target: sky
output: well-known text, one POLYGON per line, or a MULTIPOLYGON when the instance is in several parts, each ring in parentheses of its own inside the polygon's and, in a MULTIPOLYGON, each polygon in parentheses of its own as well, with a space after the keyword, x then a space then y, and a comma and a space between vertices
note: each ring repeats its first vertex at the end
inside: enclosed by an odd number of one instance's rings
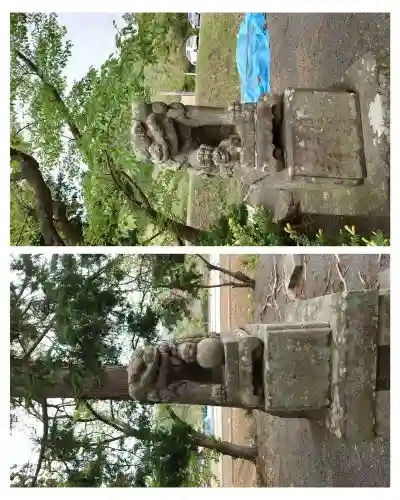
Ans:
MULTIPOLYGON (((68 82, 69 89, 75 80, 82 79, 91 65, 98 69, 115 49, 115 35, 116 31, 113 25, 113 18, 119 28, 124 24, 121 13, 59 13, 59 21, 67 27, 67 37, 72 43, 71 56, 65 72, 68 82)), ((31 452, 32 445, 26 428, 27 424, 37 430, 39 437, 42 431, 41 426, 37 426, 33 418, 29 420, 25 418, 12 434, 8 458, 10 464, 22 464, 31 459, 35 463, 37 452, 31 452)))
POLYGON ((115 49, 115 37, 116 31, 112 24, 114 19, 119 28, 123 26, 124 22, 122 18, 122 13, 58 13, 60 23, 65 25, 68 31, 67 37, 73 44, 71 57, 66 68, 66 73, 69 88, 75 80, 81 79, 87 72, 91 65, 98 69, 115 49))

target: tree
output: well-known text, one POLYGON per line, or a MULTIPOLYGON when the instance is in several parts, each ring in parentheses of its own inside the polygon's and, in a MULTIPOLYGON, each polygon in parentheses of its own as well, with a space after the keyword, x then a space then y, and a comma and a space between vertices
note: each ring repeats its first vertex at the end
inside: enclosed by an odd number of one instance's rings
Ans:
MULTIPOLYGON (((172 485, 175 465, 184 466, 200 446, 233 456, 255 460, 256 449, 218 441, 185 424, 176 416, 173 429, 168 433, 154 423, 154 406, 140 404, 128 398, 126 369, 124 363, 133 345, 156 341, 165 320, 157 308, 161 302, 147 304, 140 295, 133 292, 132 284, 125 278, 132 261, 119 256, 113 258, 103 255, 56 255, 51 257, 24 255, 12 260, 12 281, 10 286, 11 346, 11 423, 13 427, 30 418, 42 425, 42 436, 35 438, 38 448, 38 462, 12 468, 11 479, 14 486, 131 486, 137 484, 172 485), (166 441, 174 444, 167 454, 166 441)), ((176 481, 185 481, 184 468, 181 475, 175 477, 176 481)))
POLYGON ((193 256, 189 255, 146 254, 135 256, 138 265, 132 268, 135 275, 135 284, 142 290, 150 289, 165 290, 179 290, 186 293, 192 298, 197 298, 200 290, 225 286, 254 288, 256 284, 254 280, 240 271, 234 272, 219 266, 211 264, 206 258, 200 255, 193 256), (232 278, 230 281, 224 281, 220 284, 209 284, 204 282, 205 275, 198 264, 203 264, 208 271, 217 270, 225 277, 232 278))
POLYGON ((138 162, 131 150, 129 134, 131 118, 131 102, 138 99, 147 99, 149 91, 144 83, 143 66, 154 62, 154 50, 145 50, 146 43, 134 31, 116 35, 117 49, 98 71, 91 67, 83 79, 75 83, 68 93, 64 70, 71 53, 71 42, 65 41, 66 29, 59 25, 56 14, 43 14, 13 13, 11 17, 11 124, 13 132, 10 148, 12 193, 14 197, 12 235, 20 234, 21 212, 27 208, 19 202, 18 191, 30 190, 30 217, 36 216, 38 228, 46 245, 81 244, 113 245, 118 244, 138 244, 138 236, 151 222, 160 231, 172 233, 177 239, 198 243, 204 232, 167 216, 158 209, 145 191, 151 192, 152 166, 138 162), (128 215, 131 220, 126 228, 128 215))

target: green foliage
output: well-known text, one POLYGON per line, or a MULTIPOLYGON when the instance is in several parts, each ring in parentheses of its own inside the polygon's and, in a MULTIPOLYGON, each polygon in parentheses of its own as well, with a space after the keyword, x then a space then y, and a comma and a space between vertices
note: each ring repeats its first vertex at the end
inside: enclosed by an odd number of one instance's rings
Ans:
MULTIPOLYGON (((146 239, 149 218, 123 196, 111 178, 104 151, 107 151, 111 165, 128 173, 151 197, 152 185, 156 196, 164 190, 156 188, 158 181, 152 178, 152 166, 137 161, 130 146, 131 102, 150 99, 150 90, 145 80, 145 68, 168 56, 168 38, 183 36, 190 27, 184 14, 142 14, 125 16, 127 24, 121 32, 116 32, 116 49, 98 70, 90 68, 85 76, 74 84, 68 93, 66 86, 65 68, 71 53, 71 43, 65 39, 66 28, 58 24, 57 14, 33 14, 17 13, 11 15, 11 122, 13 133, 11 144, 35 157, 39 163, 41 173, 55 200, 60 199, 66 204, 68 217, 74 217, 82 227, 86 245, 135 245, 146 239)), ((40 239, 31 189, 20 183, 12 187, 11 224, 11 242, 28 244, 37 243, 40 239), (26 225, 33 226, 27 231, 26 225)), ((163 212, 163 204, 155 204, 161 210, 160 219, 157 223, 161 227, 168 212, 163 212)))
POLYGON ((234 246, 238 245, 243 246, 275 246, 289 244, 290 240, 285 235, 278 223, 273 218, 272 214, 265 208, 260 206, 255 209, 253 214, 249 212, 247 205, 243 202, 233 206, 230 213, 221 217, 210 229, 200 244, 209 245, 234 246))
POLYGON ((284 228, 274 219, 272 213, 262 206, 255 207, 251 214, 244 202, 233 207, 231 213, 223 216, 212 226, 201 243, 205 245, 238 246, 281 246, 285 245, 308 246, 321 246, 325 245, 340 246, 390 246, 390 240, 381 231, 373 232, 371 238, 367 239, 358 235, 354 227, 347 226, 334 237, 328 238, 321 228, 313 235, 305 234, 294 229, 288 222, 284 228))
POLYGON ((159 429, 156 434, 157 439, 147 443, 147 447, 144 451, 141 465, 137 468, 134 486, 139 487, 178 487, 187 485, 189 472, 188 467, 191 458, 192 452, 189 427, 178 423, 173 423, 169 430, 159 429))
POLYGON ((147 57, 149 62, 152 58, 154 62, 158 60, 167 61, 173 53, 176 45, 181 44, 193 31, 189 23, 185 13, 135 13, 135 19, 137 26, 137 32, 135 38, 139 42, 143 52, 147 57))
POLYGON ((310 239, 307 235, 302 234, 292 229, 291 224, 286 224, 285 231, 296 244, 298 246, 380 246, 390 246, 390 239, 385 236, 380 230, 372 233, 371 239, 359 236, 356 232, 355 226, 350 227, 346 225, 344 229, 341 229, 338 235, 334 238, 327 238, 322 229, 319 229, 314 238, 310 239))
MULTIPOLYGON (((164 456, 165 436, 159 434, 152 423, 151 410, 132 401, 103 403, 93 402, 95 410, 106 418, 100 421, 79 399, 83 378, 90 374, 94 383, 100 383, 105 372, 103 367, 108 364, 119 364, 127 346, 141 342, 153 342, 157 339, 160 322, 165 321, 162 300, 135 304, 129 301, 128 293, 131 288, 127 279, 132 266, 132 259, 121 256, 112 258, 104 255, 66 255, 49 257, 26 255, 13 258, 11 266, 13 279, 10 285, 11 377, 14 387, 22 388, 21 397, 12 399, 12 426, 17 425, 21 412, 47 422, 47 431, 36 443, 44 449, 40 470, 35 480, 37 486, 132 486, 135 482, 137 464, 157 453, 157 446, 161 447, 160 457, 164 456), (55 376, 59 369, 69 366, 69 375, 62 383, 72 386, 76 401, 58 400, 46 405, 46 412, 37 401, 41 401, 50 385, 61 382, 55 376), (25 371, 33 361, 35 369, 25 371)), ((12 468, 11 478, 13 486, 30 486, 36 475, 33 464, 12 468)), ((174 431, 175 451, 171 450, 171 465, 179 454, 183 452, 182 467, 186 460, 188 433, 185 439, 174 431)), ((172 315, 181 306, 179 301, 168 314, 172 315)), ((157 290, 150 290, 150 296, 157 298, 157 290)), ((160 478, 163 472, 169 474, 169 469, 160 468, 160 478)))

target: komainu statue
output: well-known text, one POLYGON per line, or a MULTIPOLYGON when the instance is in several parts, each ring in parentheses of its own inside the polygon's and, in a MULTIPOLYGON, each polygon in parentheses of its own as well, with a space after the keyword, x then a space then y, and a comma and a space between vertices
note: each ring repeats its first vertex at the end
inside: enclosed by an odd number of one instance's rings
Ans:
MULTIPOLYGON (((226 109, 224 108, 197 106, 185 106, 180 103, 165 104, 161 101, 151 103, 135 103, 132 107, 133 120, 132 125, 132 146, 139 159, 166 166, 193 169, 198 173, 203 175, 229 177, 234 175, 237 170, 244 167, 246 162, 246 144, 249 144, 248 137, 254 134, 254 111, 252 105, 243 105, 236 103, 226 109)), ((270 132, 272 145, 272 126, 267 128, 270 132)), ((264 145, 268 150, 268 143, 264 145)))
POLYGON ((135 350, 128 368, 128 374, 129 392, 132 398, 139 401, 162 402, 182 400, 195 402, 199 400, 223 405, 225 399, 223 386, 224 346, 218 335, 206 336, 192 337, 178 343, 163 343, 153 346, 148 346, 135 350))

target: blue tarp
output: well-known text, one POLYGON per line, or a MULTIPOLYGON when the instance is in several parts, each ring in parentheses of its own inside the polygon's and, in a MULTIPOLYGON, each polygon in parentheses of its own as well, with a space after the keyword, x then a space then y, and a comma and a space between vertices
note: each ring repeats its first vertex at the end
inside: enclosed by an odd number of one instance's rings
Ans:
POLYGON ((236 54, 237 66, 241 82, 241 103, 253 103, 257 102, 261 95, 270 92, 270 57, 269 36, 266 21, 266 15, 261 13, 247 13, 239 28, 236 54))

